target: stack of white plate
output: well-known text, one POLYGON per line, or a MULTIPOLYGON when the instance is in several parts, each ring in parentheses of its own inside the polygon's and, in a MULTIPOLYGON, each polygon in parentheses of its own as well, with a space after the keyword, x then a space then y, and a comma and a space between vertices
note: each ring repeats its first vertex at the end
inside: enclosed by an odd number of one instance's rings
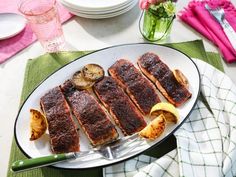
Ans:
POLYGON ((135 6, 138 1, 139 0, 60 0, 61 4, 68 10, 72 13, 78 16, 86 18, 97 19, 108 18, 120 15, 130 10, 135 6))

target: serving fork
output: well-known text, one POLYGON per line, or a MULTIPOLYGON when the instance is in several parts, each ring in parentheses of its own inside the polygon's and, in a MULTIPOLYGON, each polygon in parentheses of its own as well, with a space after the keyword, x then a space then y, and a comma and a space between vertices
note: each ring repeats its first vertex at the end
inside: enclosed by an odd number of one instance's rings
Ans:
POLYGON ((11 167, 12 171, 17 172, 28 170, 32 169, 51 165, 70 160, 73 160, 82 158, 87 157, 93 155, 99 155, 97 156, 92 156, 95 157, 91 160, 99 159, 97 158, 102 158, 110 160, 121 158, 132 150, 136 148, 144 142, 140 136, 136 133, 136 134, 122 138, 108 144, 101 146, 97 148, 94 148, 88 151, 74 152, 67 153, 57 154, 41 157, 28 159, 20 160, 14 162, 11 167))
POLYGON ((215 18, 222 27, 224 32, 231 44, 234 49, 236 50, 236 33, 229 23, 225 18, 225 13, 223 8, 218 7, 214 9, 211 9, 209 5, 207 4, 205 4, 205 7, 208 12, 215 18))

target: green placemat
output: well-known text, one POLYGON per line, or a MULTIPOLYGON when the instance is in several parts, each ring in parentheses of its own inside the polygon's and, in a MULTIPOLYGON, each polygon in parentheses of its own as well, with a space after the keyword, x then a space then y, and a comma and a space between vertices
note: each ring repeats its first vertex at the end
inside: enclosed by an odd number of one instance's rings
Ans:
MULTIPOLYGON (((80 52, 76 51, 74 52, 62 52, 55 54, 46 54, 38 57, 34 59, 29 60, 26 67, 24 83, 22 91, 21 100, 21 105, 23 102, 34 88, 50 74, 64 65, 77 58, 90 52, 80 52)), ((14 173, 9 170, 12 163, 17 160, 26 158, 16 145, 15 139, 13 139, 10 158, 9 163, 8 176, 11 177, 15 176, 16 177, 66 177, 64 176, 71 177, 97 177, 102 176, 102 168, 98 168, 87 170, 69 170, 50 168, 46 167, 20 173, 14 173)), ((166 44, 166 45, 177 49, 185 53, 191 57, 198 58, 207 62, 214 66, 223 72, 223 66, 221 62, 221 58, 218 54, 209 52, 205 52, 204 46, 201 40, 192 41, 179 43, 166 44)), ((167 140, 161 143, 160 146, 154 148, 145 153, 152 156, 159 157, 163 155, 176 147, 176 142, 174 136, 170 136, 167 140)))

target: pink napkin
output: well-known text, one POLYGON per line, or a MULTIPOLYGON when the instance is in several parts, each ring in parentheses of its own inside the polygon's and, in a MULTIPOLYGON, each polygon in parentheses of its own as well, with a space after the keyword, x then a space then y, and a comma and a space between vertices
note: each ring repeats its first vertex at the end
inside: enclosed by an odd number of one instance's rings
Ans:
MULTIPOLYGON (((0 64, 2 63, 11 57, 37 40, 36 36, 33 33, 31 29, 28 24, 27 24, 25 28, 22 32, 15 36, 11 38, 3 40, 0 40, 0 64)), ((17 11, 17 6, 20 0, 0 0, 0 13, 9 12, 15 13, 19 13, 18 9, 17 11)), ((64 22, 71 18, 73 15, 71 14, 63 7, 58 3, 58 9, 61 21, 62 22, 64 22)))
POLYGON ((230 23, 234 30, 236 31, 236 10, 232 3, 228 0, 206 0, 198 1, 192 0, 185 9, 181 11, 179 15, 178 15, 181 20, 189 25, 204 36, 209 40, 213 42, 219 49, 222 55, 226 62, 231 63, 236 61, 236 52, 230 43, 227 37, 224 33, 222 28, 216 20, 210 14, 204 7, 205 3, 207 3, 211 8, 222 7, 225 11, 225 16, 226 20, 230 23))

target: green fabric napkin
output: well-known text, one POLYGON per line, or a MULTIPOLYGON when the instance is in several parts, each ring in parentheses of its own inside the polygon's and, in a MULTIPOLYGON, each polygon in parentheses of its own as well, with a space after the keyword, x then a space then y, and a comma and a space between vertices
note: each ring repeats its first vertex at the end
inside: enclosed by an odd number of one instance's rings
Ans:
MULTIPOLYGON (((38 57, 34 59, 29 60, 26 67, 24 83, 22 91, 21 100, 21 105, 35 87, 47 77, 61 67, 77 58, 89 53, 88 51, 84 52, 78 51, 73 52, 63 52, 52 54, 46 54, 38 57)), ((10 158, 9 162, 8 177, 21 177, 25 176, 30 177, 62 177, 66 176, 71 177, 85 177, 83 176, 92 177, 97 177, 102 176, 102 168, 96 168, 88 170, 70 170, 58 169, 46 167, 20 173, 14 173, 10 171, 11 165, 14 161, 26 158, 17 146, 14 138, 13 139, 10 158)), ((199 40, 192 41, 179 43, 165 44, 166 46, 170 46, 183 52, 191 57, 200 59, 207 62, 222 71, 223 71, 223 66, 221 62, 221 57, 216 53, 206 52, 202 41, 199 40)), ((156 157, 160 157, 176 147, 176 142, 174 136, 170 136, 169 138, 158 146, 153 148, 144 154, 150 155, 156 157)))

